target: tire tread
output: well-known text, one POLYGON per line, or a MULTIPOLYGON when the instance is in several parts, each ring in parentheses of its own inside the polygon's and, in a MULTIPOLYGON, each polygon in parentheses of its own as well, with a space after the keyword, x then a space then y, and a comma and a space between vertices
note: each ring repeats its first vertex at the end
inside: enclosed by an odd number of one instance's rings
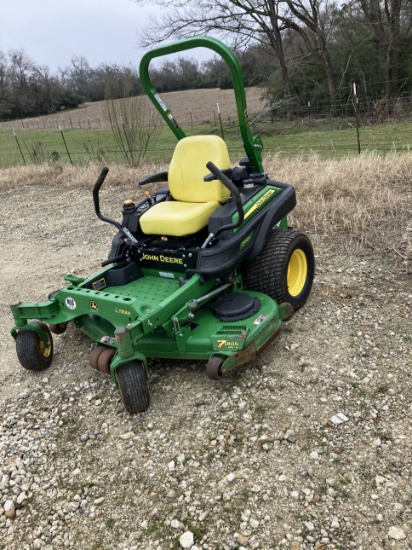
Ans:
POLYGON ((134 360, 123 363, 116 369, 116 375, 125 408, 130 414, 134 414, 144 412, 150 406, 150 396, 147 382, 142 362, 134 360))

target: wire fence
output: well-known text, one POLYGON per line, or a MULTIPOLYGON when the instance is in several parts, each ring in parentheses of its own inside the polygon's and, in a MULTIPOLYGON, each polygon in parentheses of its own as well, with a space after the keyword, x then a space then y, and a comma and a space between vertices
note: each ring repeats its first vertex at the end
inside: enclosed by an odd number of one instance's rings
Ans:
MULTIPOLYGON (((335 108, 334 114, 327 105, 323 110, 319 104, 315 112, 309 100, 306 106, 301 105, 298 114, 286 114, 284 104, 270 108, 265 106, 262 90, 252 88, 248 93, 249 120, 253 134, 261 134, 267 151, 288 155, 307 154, 313 151, 325 156, 344 156, 371 150, 385 153, 391 151, 408 151, 412 149, 412 97, 395 97, 389 104, 381 100, 373 101, 355 96, 335 108)), ((124 154, 115 139, 111 131, 104 101, 95 104, 90 103, 75 111, 22 120, 9 121, 0 123, 0 168, 21 164, 39 164, 45 162, 66 162, 74 164, 91 162, 114 163, 125 162, 124 154)), ((242 156, 244 152, 237 121, 236 105, 232 90, 195 90, 191 92, 165 94, 174 117, 187 133, 217 133, 223 135, 233 156, 242 156)), ((146 158, 152 161, 169 160, 174 149, 175 141, 171 133, 165 130, 157 141, 147 148, 146 158)), ((157 118, 159 124, 164 124, 151 104, 145 102, 143 109, 150 109, 151 116, 157 118)))

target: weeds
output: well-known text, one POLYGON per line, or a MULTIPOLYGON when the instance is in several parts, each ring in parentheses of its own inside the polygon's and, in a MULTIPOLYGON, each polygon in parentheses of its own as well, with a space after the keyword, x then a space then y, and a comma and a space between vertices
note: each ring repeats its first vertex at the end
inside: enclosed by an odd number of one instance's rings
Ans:
POLYGON ((254 412, 256 416, 262 419, 265 417, 268 411, 268 408, 264 405, 257 405, 254 412))
POLYGON ((116 522, 117 521, 112 518, 108 518, 105 523, 106 527, 110 530, 114 528, 116 522))
POLYGON ((295 185, 298 197, 297 206, 290 216, 293 223, 307 231, 344 240, 348 248, 357 249, 366 248, 373 251, 384 249, 389 250, 401 259, 409 260, 410 239, 405 237, 407 226, 410 221, 411 197, 409 193, 409 175, 412 168, 412 159, 410 155, 389 155, 383 158, 373 154, 338 160, 324 160, 316 156, 306 160, 300 159, 285 159, 274 157, 266 159, 265 166, 269 173, 274 172, 277 178, 295 185))

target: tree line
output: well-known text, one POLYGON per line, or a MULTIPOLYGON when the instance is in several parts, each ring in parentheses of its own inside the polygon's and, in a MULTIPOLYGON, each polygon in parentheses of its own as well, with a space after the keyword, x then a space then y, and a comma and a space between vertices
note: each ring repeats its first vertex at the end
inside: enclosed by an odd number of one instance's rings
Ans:
MULTIPOLYGON (((97 67, 91 67, 85 57, 73 57, 70 66, 60 68, 53 74, 48 67, 36 64, 23 49, 9 51, 7 55, 0 51, 0 121, 48 114, 75 107, 85 102, 136 96, 142 92, 137 67, 112 64, 102 64, 97 67)), ((152 81, 158 92, 164 92, 197 88, 226 88, 231 86, 230 75, 223 60, 217 57, 201 63, 195 59, 180 57, 175 61, 167 61, 151 70, 152 81)), ((247 79, 254 84, 264 83, 262 78, 257 78, 254 64, 247 53, 241 53, 247 79)))
POLYGON ((0 51, 0 120, 8 120, 54 113, 64 109, 74 108, 86 101, 98 101, 104 99, 106 84, 109 78, 116 82, 116 94, 124 81, 133 82, 137 93, 139 89, 139 83, 136 71, 132 68, 115 65, 103 64, 95 68, 91 67, 86 59, 81 56, 74 56, 71 61, 71 65, 59 69, 53 74, 47 66, 40 65, 33 61, 23 49, 10 50, 7 54, 0 51))
MULTIPOLYGON (((7 55, 0 51, 0 120, 10 120, 49 114, 76 107, 85 102, 108 100, 139 95, 142 91, 137 68, 132 66, 124 66, 113 64, 102 64, 97 67, 91 67, 85 57, 73 56, 70 66, 60 68, 53 74, 47 66, 36 64, 22 49, 9 51, 7 55)), ((151 67, 151 80, 157 91, 166 92, 191 89, 212 88, 228 89, 232 87, 231 75, 226 63, 219 57, 215 56, 204 62, 180 56, 175 61, 165 60, 162 64, 151 67)), ((259 46, 252 45, 236 52, 241 65, 246 86, 266 86, 271 76, 271 69, 270 57, 264 49, 259 46)))
MULTIPOLYGON (((263 85, 268 91, 268 99, 276 111, 292 116, 310 108, 312 112, 328 110, 329 114, 340 114, 353 103, 354 82, 358 93, 365 103, 378 103, 386 115, 391 112, 391 99, 403 95, 410 97, 412 93, 412 0, 181 0, 178 4, 173 0, 134 0, 138 3, 151 2, 159 6, 160 18, 140 34, 142 46, 152 46, 161 42, 202 34, 218 35, 236 51, 242 67, 246 86, 263 85)), ((40 115, 74 107, 85 101, 97 101, 106 98, 109 82, 110 98, 139 94, 141 90, 137 67, 103 64, 93 69, 84 57, 73 57, 70 65, 52 74, 50 70, 33 62, 23 50, 14 50, 6 54, 0 52, 0 120, 40 115)), ((182 57, 174 61, 167 60, 151 68, 152 82, 159 92, 211 87, 227 88, 231 86, 229 71, 222 59, 214 57, 204 63, 182 57)))

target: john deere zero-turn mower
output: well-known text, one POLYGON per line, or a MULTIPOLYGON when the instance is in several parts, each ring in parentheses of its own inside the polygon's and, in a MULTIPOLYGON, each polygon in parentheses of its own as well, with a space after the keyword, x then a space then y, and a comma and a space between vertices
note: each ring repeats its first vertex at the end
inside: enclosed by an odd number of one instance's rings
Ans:
POLYGON ((236 366, 252 361, 278 334, 282 322, 305 303, 311 290, 314 273, 314 258, 312 246, 307 236, 288 226, 287 216, 296 204, 295 191, 292 186, 269 179, 262 166, 262 143, 259 137, 252 137, 248 126, 246 102, 240 66, 233 52, 219 41, 208 37, 196 37, 156 48, 144 56, 140 65, 140 78, 144 89, 178 140, 168 171, 154 174, 139 181, 140 185, 164 181, 164 186, 137 204, 131 201, 124 202, 122 224, 108 218, 100 212, 99 191, 108 172, 108 168, 103 168, 92 191, 96 216, 117 228, 109 255, 100 271, 86 278, 65 275, 65 288, 50 294, 48 300, 40 303, 21 303, 11 306, 15 324, 11 331, 20 363, 28 370, 38 371, 50 367, 53 356, 53 333, 61 334, 71 322, 96 344, 90 356, 90 365, 109 374, 120 390, 126 410, 130 413, 145 412, 150 402, 147 379, 149 358, 157 358, 202 360, 206 362, 206 375, 217 380, 236 366), (152 85, 149 76, 149 64, 154 58, 197 47, 206 47, 220 55, 228 65, 232 76, 240 129, 246 156, 233 168, 225 141, 216 135, 200 135, 187 137, 152 85))

